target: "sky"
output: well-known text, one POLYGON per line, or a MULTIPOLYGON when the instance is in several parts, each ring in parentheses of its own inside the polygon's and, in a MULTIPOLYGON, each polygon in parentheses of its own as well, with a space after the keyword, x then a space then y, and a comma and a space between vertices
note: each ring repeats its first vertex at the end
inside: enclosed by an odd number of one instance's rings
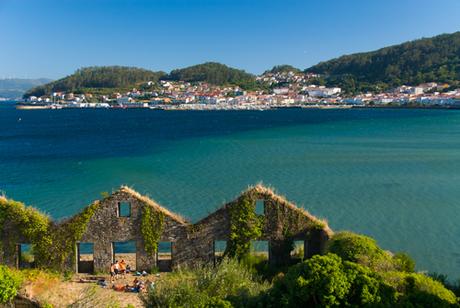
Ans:
POLYGON ((460 31, 460 0, 302 0, 149 0, 0 0, 0 78, 61 78, 82 67, 109 65, 133 66, 165 71, 210 61, 216 61, 257 74, 278 64, 289 64, 304 69, 322 61, 350 53, 368 51, 414 39, 460 31))

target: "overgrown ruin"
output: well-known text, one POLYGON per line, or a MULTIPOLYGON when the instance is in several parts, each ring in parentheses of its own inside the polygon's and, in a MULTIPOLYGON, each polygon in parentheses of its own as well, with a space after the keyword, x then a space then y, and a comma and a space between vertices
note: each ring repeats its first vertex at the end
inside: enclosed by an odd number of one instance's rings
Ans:
POLYGON ((131 242, 134 246, 136 269, 149 271, 155 268, 165 271, 185 266, 216 262, 219 243, 227 247, 222 251, 236 256, 247 250, 249 241, 265 241, 268 252, 268 260, 270 264, 284 264, 289 261, 293 242, 303 243, 304 259, 323 252, 326 243, 333 233, 326 222, 318 219, 261 184, 247 189, 238 197, 196 223, 192 223, 161 206, 152 200, 125 186, 87 207, 79 214, 60 222, 54 222, 34 209, 28 208, 19 203, 0 197, 0 224, 2 225, 0 262, 13 267, 21 267, 21 248, 26 244, 31 244, 34 250, 36 266, 53 268, 62 271, 89 272, 107 272, 111 264, 115 259, 115 247, 120 243, 131 242), (80 257, 81 251, 85 246, 92 247, 92 257, 83 261, 80 257), (167 247, 168 252, 161 254, 159 247, 167 247), (34 228, 25 224, 34 224, 34 228))

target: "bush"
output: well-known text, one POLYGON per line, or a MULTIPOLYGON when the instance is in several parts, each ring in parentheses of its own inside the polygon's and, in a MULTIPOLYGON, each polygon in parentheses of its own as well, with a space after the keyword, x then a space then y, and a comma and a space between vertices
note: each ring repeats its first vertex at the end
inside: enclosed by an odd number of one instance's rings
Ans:
POLYGON ((367 268, 358 264, 354 264, 350 262, 344 262, 337 255, 331 254, 323 256, 315 256, 310 259, 291 267, 285 276, 276 281, 273 288, 269 293, 269 297, 268 302, 270 306, 286 306, 290 307, 295 306, 322 306, 320 307, 351 305, 375 305, 394 301, 395 297, 395 292, 388 286, 383 281, 380 277, 367 268))
POLYGON ((410 273, 415 271, 415 262, 408 254, 399 252, 400 253, 396 253, 393 257, 393 259, 395 266, 399 271, 408 272, 410 273))
POLYGON ((184 270, 171 273, 162 278, 153 289, 149 291, 148 296, 143 300, 147 307, 220 307, 247 306, 251 304, 254 298, 264 291, 268 289, 269 284, 259 282, 245 266, 234 260, 225 259, 216 267, 208 266, 201 268, 184 270))
POLYGON ((0 303, 3 304, 10 302, 17 294, 22 282, 22 278, 18 273, 11 270, 7 266, 0 265, 0 303))
POLYGON ((448 307, 454 304, 458 303, 455 294, 451 291, 445 288, 441 282, 437 281, 432 278, 420 273, 389 272, 381 274, 383 279, 400 293, 399 303, 404 306, 441 307, 448 307))
POLYGON ((428 274, 428 276, 441 283, 448 289, 452 291, 457 297, 460 297, 460 279, 459 279, 455 281, 451 281, 449 280, 447 275, 434 272, 432 272, 428 274))
POLYGON ((369 237, 349 232, 339 232, 334 235, 328 244, 327 251, 335 254, 342 258, 345 261, 349 261, 364 265, 378 271, 393 270, 395 269, 395 264, 391 254, 385 251, 378 246, 375 240, 369 237))

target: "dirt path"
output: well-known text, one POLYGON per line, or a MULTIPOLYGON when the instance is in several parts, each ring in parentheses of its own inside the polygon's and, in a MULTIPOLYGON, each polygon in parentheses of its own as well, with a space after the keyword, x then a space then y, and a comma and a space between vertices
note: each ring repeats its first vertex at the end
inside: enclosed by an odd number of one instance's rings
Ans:
MULTIPOLYGON (((121 307, 143 307, 141 296, 147 293, 119 292, 112 289, 113 284, 110 283, 110 276, 75 275, 70 281, 62 281, 58 279, 45 281, 38 280, 27 284, 20 293, 27 297, 38 300, 42 305, 46 304, 50 304, 54 307, 121 307), (105 288, 97 284, 97 278, 104 278, 108 284, 105 288)), ((131 285, 136 277, 134 275, 127 275, 114 281, 114 285, 120 286, 131 285)), ((144 282, 153 282, 162 278, 159 274, 142 277, 137 277, 144 282)))

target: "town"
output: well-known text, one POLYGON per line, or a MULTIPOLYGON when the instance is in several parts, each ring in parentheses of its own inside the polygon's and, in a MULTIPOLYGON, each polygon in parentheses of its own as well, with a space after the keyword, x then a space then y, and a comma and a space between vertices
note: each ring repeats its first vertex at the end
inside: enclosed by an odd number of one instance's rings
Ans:
POLYGON ((27 101, 18 103, 16 108, 23 109, 99 108, 144 108, 168 110, 263 110, 281 108, 326 108, 379 107, 419 107, 460 108, 460 89, 452 89, 449 84, 432 82, 413 86, 402 85, 392 89, 376 93, 362 93, 354 95, 348 95, 340 87, 327 87, 316 83, 320 75, 295 71, 282 71, 280 72, 268 72, 256 77, 256 82, 264 86, 262 90, 250 91, 244 90, 238 86, 218 86, 203 82, 193 82, 162 80, 145 82, 127 91, 115 91, 109 94, 61 92, 57 92, 39 97, 35 96, 28 97, 27 101))

